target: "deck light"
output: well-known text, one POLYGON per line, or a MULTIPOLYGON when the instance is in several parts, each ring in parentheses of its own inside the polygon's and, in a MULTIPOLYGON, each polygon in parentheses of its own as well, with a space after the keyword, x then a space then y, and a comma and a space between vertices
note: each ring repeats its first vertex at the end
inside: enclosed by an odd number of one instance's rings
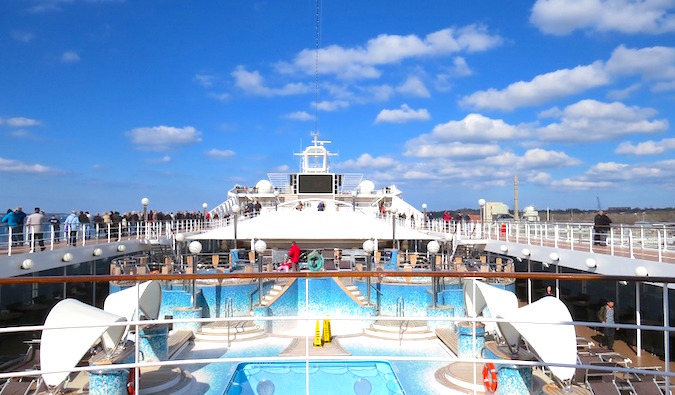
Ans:
POLYGON ((364 240, 363 247, 364 251, 369 254, 371 254, 374 250, 374 244, 373 240, 369 239, 365 241, 364 240))
POLYGON ((427 245, 427 249, 430 253, 435 254, 440 250, 440 246, 438 242, 434 240, 431 240, 427 245))
POLYGON ((95 248, 92 253, 94 257, 95 256, 101 256, 103 254, 103 250, 100 248, 95 248))
POLYGON ((260 239, 258 239, 254 244, 254 248, 257 253, 261 254, 265 252, 267 248, 267 246, 266 242, 260 239))
POLYGON ((560 258, 558 253, 554 252, 553 252, 549 254, 549 258, 550 258, 552 262, 556 262, 559 261, 560 258))
POLYGON ((507 253, 508 251, 508 246, 503 244, 503 245, 500 246, 500 251, 503 253, 507 253))
POLYGON ((206 211, 208 207, 208 205, 205 201, 202 205, 203 211, 204 220, 206 220, 206 211))
POLYGON ((201 253, 202 249, 202 244, 198 241, 194 240, 196 241, 193 241, 189 244, 188 249, 192 254, 197 254, 201 253))
POLYGON ((185 235, 182 233, 177 233, 175 236, 175 240, 178 242, 183 242, 185 239, 185 235))
POLYGON ((146 222, 147 222, 147 211, 149 203, 149 199, 146 197, 145 197, 141 199, 141 203, 143 207, 143 221, 146 222))
POLYGON ((528 257, 531 255, 531 251, 529 249, 525 248, 523 250, 522 248, 522 252, 521 250, 523 256, 528 257))
POLYGON ((637 266, 634 271, 636 276, 645 277, 649 275, 648 270, 643 266, 637 266))
POLYGON ((67 262, 68 262, 72 261, 73 257, 73 254, 69 252, 67 253, 65 253, 62 258, 62 261, 67 262))
POLYGON ((33 263, 32 259, 24 259, 21 265, 21 269, 26 270, 28 270, 32 268, 33 267, 33 263))
POLYGON ((126 250, 126 246, 123 244, 121 244, 117 246, 117 251, 120 252, 124 252, 126 250))
POLYGON ((587 258, 585 262, 588 268, 595 268, 597 265, 597 263, 595 259, 591 258, 587 258))

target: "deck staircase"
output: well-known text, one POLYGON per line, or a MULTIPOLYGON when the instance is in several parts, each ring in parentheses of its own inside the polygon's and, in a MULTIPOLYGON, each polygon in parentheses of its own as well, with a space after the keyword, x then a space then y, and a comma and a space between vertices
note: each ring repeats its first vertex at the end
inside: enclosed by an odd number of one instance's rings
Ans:
POLYGON ((154 366, 152 367, 145 367, 141 370, 139 395, 157 395, 170 394, 177 395, 188 394, 193 392, 191 387, 194 381, 192 375, 188 372, 178 367, 166 366, 154 366))
POLYGON ((358 287, 354 285, 345 285, 344 287, 348 292, 351 298, 356 301, 359 305, 363 306, 367 306, 368 305, 368 301, 367 301, 365 296, 363 295, 358 287))
POLYGON ((364 335, 380 339, 397 340, 428 340, 437 338, 435 333, 427 326, 426 322, 422 321, 399 319, 394 320, 377 320, 367 328, 364 329, 364 335))
POLYGON ((265 331, 251 321, 217 321, 202 325, 199 331, 195 336, 195 341, 210 341, 217 342, 230 341, 243 341, 262 338, 266 336, 265 331))

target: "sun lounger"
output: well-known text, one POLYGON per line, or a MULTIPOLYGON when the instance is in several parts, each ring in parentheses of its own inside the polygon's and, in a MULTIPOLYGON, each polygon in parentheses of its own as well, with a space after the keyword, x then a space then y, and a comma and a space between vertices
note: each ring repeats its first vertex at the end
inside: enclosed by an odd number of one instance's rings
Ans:
POLYGON ((598 380, 596 381, 589 381, 587 382, 592 394, 595 395, 612 395, 614 394, 621 395, 621 393, 616 385, 613 380, 607 381, 598 380))
POLYGON ((654 380, 645 380, 643 381, 629 381, 630 385, 635 393, 641 395, 663 395, 663 393, 657 384, 654 380))

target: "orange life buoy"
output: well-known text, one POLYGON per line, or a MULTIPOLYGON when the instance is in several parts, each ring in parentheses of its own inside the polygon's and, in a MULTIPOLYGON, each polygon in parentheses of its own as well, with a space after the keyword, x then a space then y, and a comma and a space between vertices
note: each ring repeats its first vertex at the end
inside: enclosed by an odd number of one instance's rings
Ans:
POLYGON ((484 384, 485 388, 488 393, 494 393, 497 388, 497 372, 494 363, 485 363, 483 370, 483 374, 484 384))
MULTIPOLYGON (((127 391, 128 395, 136 395, 135 386, 135 374, 136 370, 135 368, 131 368, 127 384, 127 391)), ((140 370, 139 372, 139 380, 140 378, 140 370)))

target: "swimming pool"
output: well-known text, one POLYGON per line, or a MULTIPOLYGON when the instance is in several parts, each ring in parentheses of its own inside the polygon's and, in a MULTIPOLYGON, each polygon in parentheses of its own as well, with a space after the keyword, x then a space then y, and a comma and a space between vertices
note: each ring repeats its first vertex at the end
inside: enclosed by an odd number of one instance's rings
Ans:
POLYGON ((404 391, 390 364, 382 361, 312 361, 307 364, 301 361, 287 362, 244 363, 239 364, 226 390, 225 395, 243 395, 247 394, 268 395, 275 395, 307 393, 315 393, 325 395, 340 395, 352 393, 358 395, 404 395, 404 391), (308 374, 309 387, 306 388, 308 374))

